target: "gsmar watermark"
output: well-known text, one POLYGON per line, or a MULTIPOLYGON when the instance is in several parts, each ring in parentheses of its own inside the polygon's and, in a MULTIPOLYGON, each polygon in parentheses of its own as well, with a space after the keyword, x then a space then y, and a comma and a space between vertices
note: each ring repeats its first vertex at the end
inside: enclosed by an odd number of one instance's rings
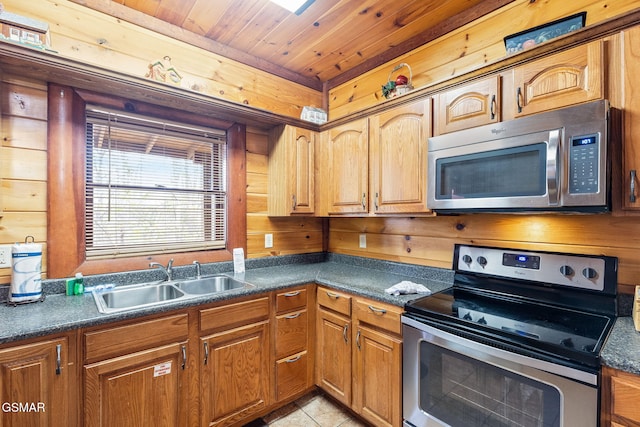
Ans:
POLYGON ((7 413, 23 413, 42 412, 46 412, 45 407, 46 406, 44 402, 3 402, 1 406, 2 412, 7 413))

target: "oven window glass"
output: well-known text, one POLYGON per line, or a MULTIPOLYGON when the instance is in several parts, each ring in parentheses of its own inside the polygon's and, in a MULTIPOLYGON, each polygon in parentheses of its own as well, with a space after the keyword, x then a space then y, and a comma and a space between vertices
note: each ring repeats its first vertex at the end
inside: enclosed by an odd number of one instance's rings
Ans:
POLYGON ((541 196, 546 194, 546 156, 547 148, 546 143, 542 142, 536 144, 490 151, 474 154, 443 158, 436 160, 436 169, 437 179, 436 183, 437 199, 474 198, 529 196, 541 196))
POLYGON ((555 387, 451 351, 423 341, 420 344, 420 395, 419 399, 421 410, 450 426, 480 427, 547 427, 560 426, 561 409, 561 395, 555 387))

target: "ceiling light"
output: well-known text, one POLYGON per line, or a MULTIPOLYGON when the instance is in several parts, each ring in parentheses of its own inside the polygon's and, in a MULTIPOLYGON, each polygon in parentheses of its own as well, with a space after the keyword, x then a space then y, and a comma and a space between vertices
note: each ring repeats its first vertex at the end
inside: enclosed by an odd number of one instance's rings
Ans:
POLYGON ((313 0, 270 0, 274 3, 290 11, 295 13, 296 15, 300 15, 305 10, 315 1, 313 0))

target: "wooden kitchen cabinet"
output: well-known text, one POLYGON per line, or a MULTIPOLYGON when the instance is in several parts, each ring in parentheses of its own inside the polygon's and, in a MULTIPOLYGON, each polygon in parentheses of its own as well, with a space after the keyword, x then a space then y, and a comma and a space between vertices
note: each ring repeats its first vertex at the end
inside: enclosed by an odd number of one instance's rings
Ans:
POLYGON ((200 354, 199 358, 200 374, 200 426, 224 426, 237 424, 266 409, 271 404, 270 345, 269 320, 270 304, 268 295, 257 298, 200 310, 200 354))
POLYGON ((368 136, 368 119, 364 118, 332 128, 322 133, 323 165, 321 186, 322 192, 326 197, 326 209, 328 214, 364 214, 368 212, 369 149, 368 136))
POLYGON ((434 134, 438 135, 492 123, 498 123, 501 119, 501 75, 495 75, 472 82, 437 94, 434 98, 434 134))
POLYGON ((317 384, 326 392, 352 409, 366 420, 376 426, 400 426, 402 421, 401 383, 402 373, 402 345, 400 316, 403 309, 391 305, 335 291, 319 286, 317 292, 318 309, 317 356, 317 384))
POLYGON ((313 387, 313 376, 314 358, 310 346, 310 333, 312 333, 313 311, 310 312, 308 301, 309 292, 307 287, 290 289, 276 294, 276 304, 274 324, 275 396, 275 401, 279 402, 301 394, 313 387))
POLYGON ((426 206, 427 180, 427 147, 428 139, 431 135, 431 98, 397 107, 385 112, 371 116, 369 124, 370 134, 369 139, 370 167, 370 196, 372 200, 369 211, 376 214, 393 213, 423 213, 429 211, 426 206))
POLYGON ((173 427, 187 425, 188 397, 188 315, 183 313, 145 321, 132 322, 115 327, 111 325, 87 331, 83 334, 85 348, 84 381, 84 427, 148 425, 173 427))
POLYGON ((512 73, 513 85, 505 84, 505 97, 510 96, 514 103, 512 111, 504 111, 505 119, 518 117, 603 98, 604 90, 604 54, 603 41, 598 40, 556 53, 513 68, 512 73))
POLYGON ((75 367, 74 358, 70 353, 70 345, 68 336, 53 338, 47 338, 26 344, 15 344, 0 350, 0 400, 2 404, 2 411, 0 415, 0 426, 52 426, 59 425, 61 421, 74 423, 75 415, 70 405, 71 393, 71 383, 76 377, 73 371, 75 367), (26 405, 21 407, 15 405, 26 405))
POLYGON ((602 417, 601 424, 605 427, 611 426, 616 427, 624 426, 627 427, 636 427, 640 426, 640 408, 637 403, 638 397, 640 394, 640 376, 610 368, 605 366, 603 367, 602 417))
POLYGON ((316 336, 317 353, 316 360, 316 384, 330 395, 347 406, 351 405, 352 374, 351 325, 351 296, 322 287, 317 287, 317 303, 318 301, 316 336))
POLYGON ((377 426, 400 426, 402 422, 402 397, 401 393, 402 353, 401 324, 400 319, 402 308, 358 297, 353 303, 354 307, 354 354, 353 409, 366 420, 377 426))
POLYGON ((268 175, 268 216, 287 216, 299 214, 309 215, 315 213, 315 148, 317 133, 309 130, 287 125, 275 127, 269 134, 268 175))

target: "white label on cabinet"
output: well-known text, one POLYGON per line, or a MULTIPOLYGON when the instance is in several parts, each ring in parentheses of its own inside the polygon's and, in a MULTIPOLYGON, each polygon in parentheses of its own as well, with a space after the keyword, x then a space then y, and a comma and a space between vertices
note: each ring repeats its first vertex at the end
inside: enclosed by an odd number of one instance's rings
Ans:
POLYGON ((154 366, 154 377, 157 377, 170 374, 171 372, 172 362, 166 362, 154 366))

